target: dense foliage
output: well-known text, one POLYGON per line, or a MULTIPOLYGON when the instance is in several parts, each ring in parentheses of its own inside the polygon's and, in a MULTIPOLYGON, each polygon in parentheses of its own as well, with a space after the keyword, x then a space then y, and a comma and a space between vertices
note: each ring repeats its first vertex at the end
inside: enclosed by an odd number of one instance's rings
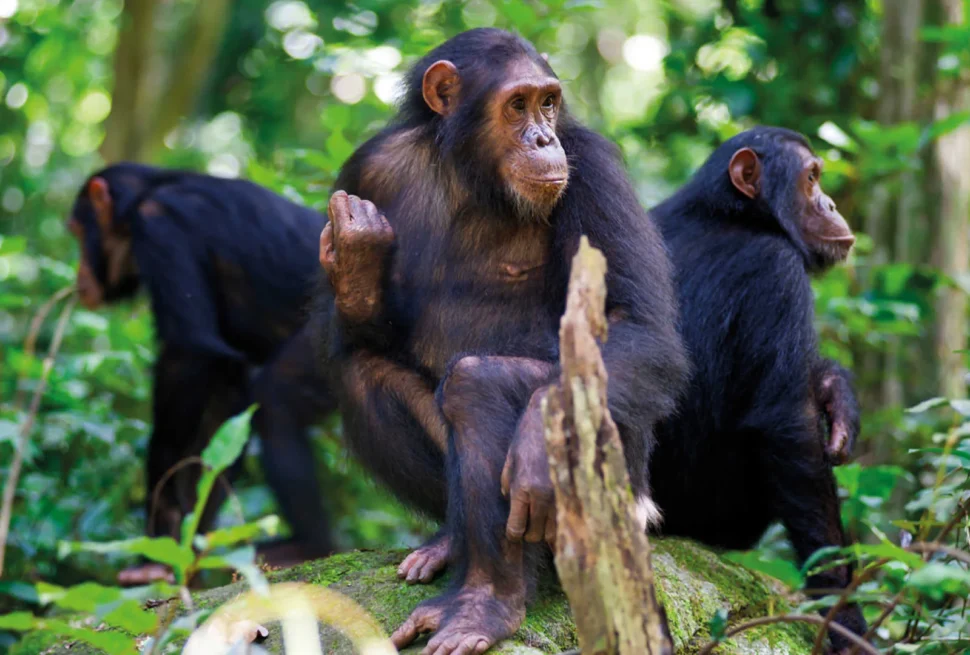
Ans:
MULTIPOLYGON (((71 595, 59 588, 94 580, 109 586, 124 557, 149 546, 98 548, 63 544, 120 540, 141 534, 153 340, 152 318, 144 300, 96 314, 79 309, 63 314, 63 341, 45 376, 45 354, 57 335, 60 301, 33 335, 31 319, 57 291, 71 284, 78 252, 63 224, 77 187, 105 156, 134 158, 252 179, 311 206, 321 206, 340 163, 389 116, 403 69, 431 46, 467 27, 494 25, 517 30, 537 44, 563 79, 571 109, 620 145, 645 206, 656 203, 684 181, 717 143, 750 124, 771 122, 809 134, 826 161, 824 182, 861 238, 850 263, 816 282, 817 318, 824 353, 851 367, 858 377, 865 416, 857 460, 837 470, 849 533, 865 545, 845 554, 865 563, 857 591, 881 643, 904 652, 962 652, 970 643, 964 600, 970 590, 970 522, 965 515, 970 488, 970 404, 939 385, 941 293, 970 290, 967 266, 948 271, 934 244, 945 229, 946 185, 968 184, 941 174, 936 145, 970 132, 970 102, 963 103, 970 75, 970 2, 928 0, 907 41, 886 41, 908 0, 744 0, 606 1, 448 0, 175 0, 153 3, 152 48, 138 79, 121 77, 117 51, 134 24, 123 0, 0 0, 0 468, 6 478, 36 390, 46 384, 33 427, 28 426, 24 470, 16 490, 0 593, 0 611, 29 610, 41 615, 50 603, 81 612, 121 606, 121 596, 102 587, 71 595), (210 53, 183 45, 189 29, 217 35, 210 53), (128 82, 148 100, 121 103, 128 82), (142 136, 136 147, 110 141, 123 132, 142 136), (916 73, 896 75, 899 55, 916 73), (962 22, 943 11, 963 6, 962 22), (911 112, 894 113, 908 96, 911 112), (194 88, 187 70, 201 71, 194 88)), ((343 548, 415 544, 430 528, 379 490, 343 452, 336 416, 318 429, 317 456, 343 548)), ((224 527, 272 515, 273 503, 250 451, 244 477, 224 513, 224 527)), ((804 575, 788 562, 787 543, 777 530, 755 551, 735 556, 798 587, 804 575)), ((14 620, 0 619, 0 651, 31 621, 14 620)), ((222 533, 226 547, 275 527, 268 522, 241 533, 222 533)), ((247 567, 238 561, 182 562, 183 569, 247 567)), ((145 616, 117 609, 113 625, 129 629, 145 616)), ((193 535, 159 557, 183 557, 193 535)), ((942 343, 950 352, 966 350, 965 340, 942 343)), ((962 235, 970 218, 963 204, 962 235)))

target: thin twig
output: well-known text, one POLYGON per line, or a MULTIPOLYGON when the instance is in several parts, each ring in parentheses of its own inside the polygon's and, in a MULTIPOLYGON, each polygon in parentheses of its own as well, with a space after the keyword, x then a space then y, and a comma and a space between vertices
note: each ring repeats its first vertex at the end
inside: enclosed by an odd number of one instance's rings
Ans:
MULTIPOLYGON (((165 485, 177 472, 189 465, 196 464, 203 468, 205 464, 200 456, 191 456, 182 459, 167 470, 154 487, 152 494, 152 502, 147 524, 149 533, 151 533, 158 507, 162 490, 165 485)), ((236 511, 238 517, 241 523, 245 523, 245 518, 240 501, 234 491, 231 484, 223 473, 217 477, 217 482, 223 486, 236 511)))
POLYGON ((970 565, 970 554, 956 548, 937 542, 914 542, 905 549, 908 551, 918 553, 929 554, 940 553, 969 565, 970 565))
POLYGON ((812 653, 814 654, 820 652, 823 646, 825 636, 836 615, 848 604, 848 598, 859 586, 872 577, 873 573, 890 561, 887 559, 880 559, 871 565, 858 572, 850 582, 842 591, 838 599, 826 614, 823 621, 822 626, 819 630, 814 643, 812 653))
POLYGON ((942 542, 949 533, 970 510, 970 497, 962 502, 958 510, 951 519, 936 536, 936 542, 942 542))
POLYGON ((34 424, 51 371, 72 311, 77 300, 76 295, 68 301, 61 313, 46 357, 43 362, 41 379, 34 393, 28 414, 21 427, 17 445, 4 488, 2 506, 0 510, 0 577, 3 572, 4 558, 12 512, 13 504, 29 436, 34 424))
MULTIPOLYGON (((822 616, 789 614, 755 619, 741 624, 730 630, 725 634, 724 639, 728 639, 740 633, 756 627, 777 623, 812 623, 818 625, 823 625, 825 621, 822 616)), ((866 652, 872 655, 882 655, 873 646, 865 642, 857 635, 838 623, 831 623, 829 629, 841 635, 866 652)), ((710 655, 720 642, 711 641, 700 650, 698 655, 710 655)))
MULTIPOLYGON (((24 344, 24 353, 27 358, 32 358, 35 352, 36 342, 41 328, 44 321, 54 305, 76 290, 73 284, 59 290, 38 309, 32 319, 24 344)), ((13 407, 19 412, 22 408, 25 392, 19 379, 13 407)))
MULTIPOLYGON (((904 597, 905 589, 896 594, 880 615, 870 626, 867 631, 863 636, 862 639, 867 642, 875 635, 877 630, 894 611, 904 597)), ((847 655, 856 655, 858 652, 858 647, 854 644, 850 649, 847 655)))

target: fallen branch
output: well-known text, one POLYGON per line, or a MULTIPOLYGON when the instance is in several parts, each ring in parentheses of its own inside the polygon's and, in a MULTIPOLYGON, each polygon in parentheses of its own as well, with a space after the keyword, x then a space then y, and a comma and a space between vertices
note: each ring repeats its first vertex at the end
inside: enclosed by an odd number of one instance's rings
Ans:
POLYGON ((59 350, 69 319, 77 300, 76 296, 70 299, 60 314, 48 352, 43 362, 41 378, 34 392, 28 414, 20 430, 14 457, 9 469, 3 493, 2 507, 0 507, 0 577, 3 573, 4 559, 15 494, 29 437, 38 413, 42 396, 46 388, 56 355, 59 350))

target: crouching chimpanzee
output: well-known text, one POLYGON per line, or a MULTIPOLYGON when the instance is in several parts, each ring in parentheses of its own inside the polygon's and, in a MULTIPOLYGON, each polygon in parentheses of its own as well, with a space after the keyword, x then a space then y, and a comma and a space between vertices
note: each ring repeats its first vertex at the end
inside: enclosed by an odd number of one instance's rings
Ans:
MULTIPOLYGON (((652 211, 672 257, 681 310, 681 333, 691 354, 693 367, 689 387, 675 417, 661 423, 650 473, 654 497, 663 514, 663 533, 684 535, 725 548, 751 548, 774 520, 782 520, 801 563, 820 548, 844 545, 836 486, 826 448, 824 423, 829 422, 828 451, 838 460, 847 453, 858 429, 858 412, 847 371, 819 357, 813 321, 814 302, 809 276, 845 259, 855 241, 850 229, 819 183, 822 163, 802 136, 779 128, 756 128, 734 137, 720 146, 685 187, 652 211)), ((809 576, 809 588, 842 588, 850 581, 851 568, 843 566, 809 576)), ((857 634, 865 633, 865 621, 855 606, 842 610, 836 620, 857 634)), ((833 649, 841 650, 848 642, 832 632, 833 649)))
POLYGON ((453 590, 419 606, 392 637, 400 648, 424 632, 436 632, 424 652, 439 655, 480 653, 519 628, 542 548, 541 542, 552 524, 553 502, 539 408, 548 385, 557 379, 558 327, 564 308, 570 261, 584 233, 609 261, 607 309, 612 326, 603 354, 609 374, 609 403, 625 445, 633 486, 644 518, 651 514, 647 462, 654 442, 653 425, 672 412, 686 379, 687 360, 676 330, 676 312, 669 265, 660 237, 636 199, 614 148, 567 115, 557 76, 527 41, 498 29, 477 29, 458 35, 426 55, 406 77, 406 93, 397 119, 355 153, 342 170, 330 207, 331 222, 322 234, 320 258, 331 283, 321 304, 335 308, 331 337, 332 360, 340 375, 341 406, 350 447, 400 498, 436 517, 447 516, 457 570, 453 590), (503 477, 511 500, 502 499, 503 477))
MULTIPOLYGON (((255 401, 261 405, 253 424, 261 437, 265 474, 295 535, 292 541, 263 548, 266 560, 280 564, 330 552, 330 535, 307 434, 309 425, 335 408, 312 353, 315 346, 303 327, 305 302, 312 296, 318 273, 315 254, 325 217, 248 182, 120 163, 93 174, 78 195, 68 227, 82 246, 77 285, 82 303, 91 309, 129 297, 142 286, 149 292, 160 349, 154 371, 153 426, 147 462, 147 534, 178 536, 181 519, 194 506, 198 464, 178 467, 161 489, 156 488, 179 462, 202 451, 217 426, 255 401)), ((143 565, 120 573, 121 583, 137 584, 168 575, 163 566, 143 565)), ((224 498, 224 485, 216 485, 201 526, 207 527, 224 498)))

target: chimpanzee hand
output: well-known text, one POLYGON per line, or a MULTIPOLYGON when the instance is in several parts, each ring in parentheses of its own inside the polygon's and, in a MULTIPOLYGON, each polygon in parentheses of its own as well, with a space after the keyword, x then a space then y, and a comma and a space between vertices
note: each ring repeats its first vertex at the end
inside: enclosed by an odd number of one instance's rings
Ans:
POLYGON ((544 540, 553 547, 556 535, 556 517, 554 492, 549 472, 541 410, 541 402, 546 390, 542 389, 534 393, 521 419, 510 448, 501 478, 502 494, 510 499, 510 511, 506 533, 507 538, 514 542, 525 541, 535 543, 544 540))
POLYGON ((393 244, 394 234, 390 224, 372 203, 340 190, 333 194, 328 207, 329 221, 320 236, 320 263, 328 275, 334 291, 336 307, 345 320, 356 323, 372 320, 381 312, 381 284, 384 273, 385 259, 393 244))
POLYGON ((860 422, 859 413, 849 373, 838 365, 831 363, 825 369, 817 383, 816 396, 819 408, 824 414, 829 427, 829 441, 827 452, 834 462, 840 464, 845 462, 850 457, 857 437, 860 431, 860 422))

